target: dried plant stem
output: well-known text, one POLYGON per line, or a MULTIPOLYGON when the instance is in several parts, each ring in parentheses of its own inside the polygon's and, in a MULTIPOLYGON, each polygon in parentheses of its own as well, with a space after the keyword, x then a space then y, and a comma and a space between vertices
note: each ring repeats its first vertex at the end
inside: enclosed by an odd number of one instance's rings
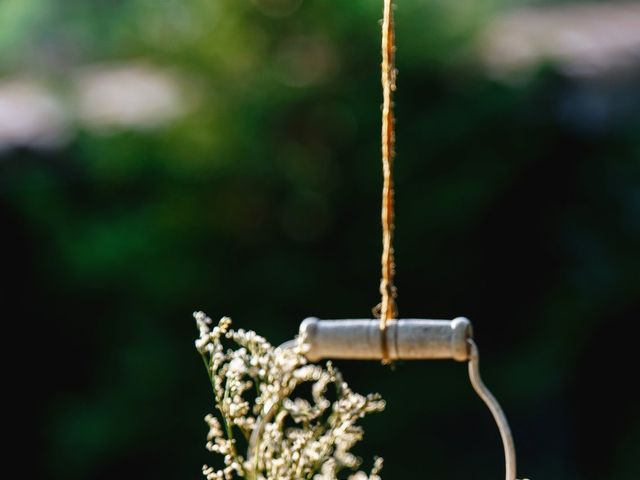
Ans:
POLYGON ((338 480, 344 470, 356 472, 348 476, 349 480, 380 480, 381 459, 377 459, 369 475, 358 469, 361 460, 349 451, 362 437, 364 432, 358 422, 364 415, 383 410, 384 402, 377 394, 359 395, 351 390, 336 370, 329 364, 325 367, 308 364, 303 352, 308 348, 301 339, 286 348, 274 347, 254 332, 230 329, 231 320, 225 317, 216 326, 203 312, 196 312, 195 316, 200 334, 195 346, 203 358, 213 389, 218 415, 210 414, 204 418, 209 428, 206 447, 209 451, 221 455, 223 464, 220 469, 204 464, 203 473, 207 480, 233 480, 240 477, 249 480, 297 479, 314 480, 338 480), (247 440, 246 457, 237 450, 243 446, 236 443, 240 436, 237 431, 247 440), (328 400, 329 389, 335 391, 335 401, 328 400), (310 386, 311 394, 304 393, 303 383, 310 386), (237 348, 225 348, 222 342, 228 342, 237 348))

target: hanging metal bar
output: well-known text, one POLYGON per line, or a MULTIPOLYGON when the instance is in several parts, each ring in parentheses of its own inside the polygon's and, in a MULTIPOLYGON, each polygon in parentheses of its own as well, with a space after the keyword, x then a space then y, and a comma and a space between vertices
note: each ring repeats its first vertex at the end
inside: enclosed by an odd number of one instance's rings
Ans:
POLYGON ((479 371, 479 351, 473 339, 472 327, 469 320, 463 317, 459 317, 453 320, 411 319, 390 320, 385 330, 379 329, 379 320, 371 319, 322 320, 315 318, 307 318, 300 325, 299 341, 305 344, 305 356, 311 361, 318 361, 324 359, 355 359, 382 360, 387 355, 390 360, 451 359, 458 361, 468 361, 468 369, 471 385, 490 410, 498 427, 503 444, 505 460, 505 480, 516 480, 516 458, 514 442, 508 422, 504 413, 498 402, 482 381, 479 371), (385 342, 381 341, 381 335, 387 335, 385 342), (388 351, 383 351, 382 344, 386 344, 388 351))

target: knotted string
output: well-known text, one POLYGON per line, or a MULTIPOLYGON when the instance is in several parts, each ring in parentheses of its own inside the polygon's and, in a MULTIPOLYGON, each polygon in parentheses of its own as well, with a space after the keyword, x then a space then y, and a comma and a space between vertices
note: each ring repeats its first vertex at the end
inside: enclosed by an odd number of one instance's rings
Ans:
POLYGON ((393 165, 395 153, 395 126, 393 98, 393 93, 396 89, 395 46, 395 36, 393 16, 393 0, 384 0, 382 31, 382 50, 381 79, 383 91, 382 122, 382 155, 383 177, 382 206, 381 214, 383 247, 381 260, 382 272, 380 285, 381 303, 374 308, 374 314, 379 317, 382 342, 383 363, 390 363, 389 352, 386 330, 388 321, 397 318, 398 312, 396 302, 397 292, 394 284, 395 270, 395 263, 393 243, 393 236, 395 227, 393 165))

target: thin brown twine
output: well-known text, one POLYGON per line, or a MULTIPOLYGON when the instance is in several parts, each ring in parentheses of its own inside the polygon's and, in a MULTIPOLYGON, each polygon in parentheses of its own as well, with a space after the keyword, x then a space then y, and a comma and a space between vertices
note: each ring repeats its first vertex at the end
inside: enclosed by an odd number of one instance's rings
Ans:
POLYGON ((381 259, 382 273, 380 285, 381 301, 374 309, 374 313, 379 317, 381 334, 383 363, 390 363, 387 335, 387 325, 389 320, 397 318, 398 311, 396 302, 397 292, 394 282, 395 272, 395 263, 393 243, 394 223, 394 192, 393 171, 395 136, 395 123, 393 105, 393 93, 396 89, 395 48, 395 36, 393 14, 393 0, 384 0, 384 4, 382 28, 382 50, 381 79, 383 91, 382 122, 382 156, 383 176, 382 209, 381 213, 383 249, 381 259))

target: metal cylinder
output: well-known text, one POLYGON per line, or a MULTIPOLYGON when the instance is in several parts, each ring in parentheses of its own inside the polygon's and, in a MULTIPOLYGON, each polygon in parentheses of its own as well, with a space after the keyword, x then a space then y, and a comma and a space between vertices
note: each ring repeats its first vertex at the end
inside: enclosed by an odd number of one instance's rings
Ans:
POLYGON ((452 320, 408 319, 389 320, 385 332, 380 329, 379 320, 367 319, 323 320, 315 318, 306 318, 300 326, 300 335, 307 347, 306 355, 309 360, 316 361, 323 359, 360 359, 383 360, 383 351, 382 334, 386 335, 389 360, 450 359, 464 361, 469 358, 469 345, 467 340, 472 337, 472 329, 470 321, 462 316, 452 320))

